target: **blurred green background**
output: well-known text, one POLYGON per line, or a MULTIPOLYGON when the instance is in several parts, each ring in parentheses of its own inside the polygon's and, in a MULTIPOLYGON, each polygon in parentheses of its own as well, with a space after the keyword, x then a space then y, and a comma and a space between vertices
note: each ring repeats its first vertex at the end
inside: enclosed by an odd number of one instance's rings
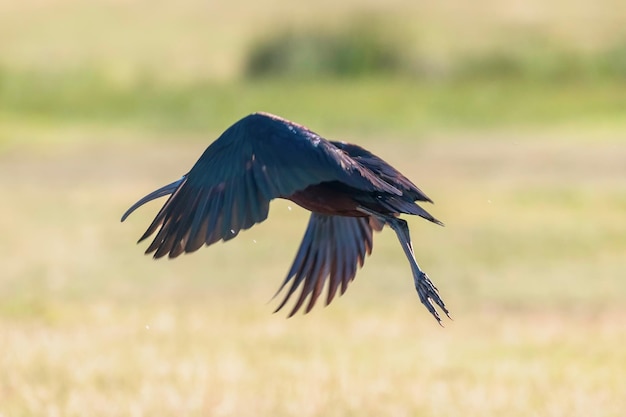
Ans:
POLYGON ((351 416, 622 416, 626 405, 626 282, 624 278, 626 249, 626 10, 618 0, 444 2, 393 0, 291 2, 286 0, 243 2, 115 0, 0 0, 0 186, 4 196, 0 209, 0 416, 351 416), (375 236, 375 249, 346 295, 328 307, 287 320, 267 303, 286 273, 306 226, 307 213, 287 201, 273 202, 269 219, 233 240, 172 261, 151 261, 135 243, 160 206, 147 205, 121 225, 119 215, 140 196, 184 174, 209 143, 233 122, 253 111, 269 111, 303 124, 326 137, 360 143, 384 158, 416 182, 437 204, 427 209, 446 223, 445 229, 409 218, 418 260, 434 281, 455 317, 441 330, 419 303, 402 250, 389 230, 375 236))

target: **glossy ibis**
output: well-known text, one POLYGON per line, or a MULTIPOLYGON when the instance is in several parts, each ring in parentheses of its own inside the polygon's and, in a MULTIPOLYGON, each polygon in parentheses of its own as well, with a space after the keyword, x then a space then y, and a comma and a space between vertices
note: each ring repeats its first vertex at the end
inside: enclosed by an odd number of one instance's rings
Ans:
POLYGON ((383 160, 360 146, 343 142, 329 141, 303 126, 267 113, 254 113, 236 122, 208 147, 190 171, 178 180, 149 194, 130 207, 121 220, 125 220, 132 212, 145 203, 166 195, 170 196, 139 241, 140 242, 159 230, 146 251, 158 258, 168 255, 172 259, 184 252, 194 252, 202 246, 233 239, 239 232, 267 219, 271 199, 285 198, 312 212, 305 234, 291 267, 277 294, 289 284, 289 289, 276 311, 281 309, 298 288, 303 287, 289 317, 296 313, 308 298, 305 312, 309 312, 322 292, 324 285, 328 280, 326 304, 332 301, 338 289, 343 294, 367 255, 371 253, 373 242, 373 231, 380 231, 386 224, 395 231, 411 266, 415 287, 421 301, 436 319, 441 322, 435 304, 448 315, 448 311, 436 288, 415 261, 407 222, 397 217, 401 214, 417 215, 437 224, 443 224, 414 202, 433 202, 408 179, 383 160))

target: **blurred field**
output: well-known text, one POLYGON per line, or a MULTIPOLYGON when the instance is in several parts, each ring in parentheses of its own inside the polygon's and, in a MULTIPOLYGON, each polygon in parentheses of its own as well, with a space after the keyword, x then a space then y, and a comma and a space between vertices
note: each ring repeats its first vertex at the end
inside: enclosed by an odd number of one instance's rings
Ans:
POLYGON ((598 48, 624 38, 626 14, 620 0, 557 0, 549 2, 534 0, 524 2, 481 0, 466 4, 450 1, 437 2, 402 0, 350 0, 339 2, 328 0, 295 3, 285 0, 210 2, 191 0, 172 2, 140 0, 102 0, 90 2, 75 0, 25 0, 18 2, 3 0, 0 4, 1 64, 9 68, 36 69, 45 68, 49 71, 66 71, 86 66, 98 69, 123 81, 147 74, 172 81, 218 77, 222 79, 236 79, 248 48, 257 39, 272 30, 294 27, 312 27, 322 31, 329 27, 344 25, 355 16, 376 16, 388 21, 395 29, 405 29, 406 43, 402 46, 409 51, 417 49, 442 59, 451 55, 496 46, 506 46, 528 37, 546 38, 583 50, 598 48))
POLYGON ((306 223, 306 212, 281 201, 273 205, 270 219, 226 245, 221 244, 175 261, 151 261, 133 243, 157 209, 154 203, 123 224, 117 223, 120 213, 140 195, 177 175, 194 161, 205 145, 196 141, 162 143, 114 141, 27 153, 7 152, 2 156, 2 188, 7 196, 1 210, 2 246, 4 272, 0 290, 1 343, 0 409, 4 415, 311 415, 491 415, 618 416, 625 407, 626 356, 620 346, 626 342, 626 284, 623 279, 626 224, 621 220, 626 206, 624 182, 626 147, 614 138, 556 138, 546 147, 544 138, 509 137, 428 137, 419 143, 390 138, 384 143, 371 138, 360 140, 408 173, 438 202, 431 210, 448 223, 444 229, 412 219, 417 254, 452 308, 455 320, 441 330, 418 302, 402 252, 391 232, 376 236, 374 253, 346 295, 331 306, 287 321, 266 304, 289 265, 306 223))
POLYGON ((444 2, 321 0, 311 4, 273 0, 219 3, 188 0, 180 2, 39 0, 0 1, 0 188, 4 196, 0 211, 0 416, 503 416, 622 416, 626 406, 626 283, 624 273, 626 246, 626 124, 626 13, 620 1, 497 2, 482 0, 466 6, 444 2), (307 213, 285 200, 273 203, 269 219, 226 244, 219 244, 173 261, 152 261, 135 242, 159 208, 158 202, 143 208, 122 225, 118 220, 126 208, 144 194, 184 173, 216 135, 238 118, 258 109, 273 112, 307 125, 330 138, 359 142, 398 167, 438 203, 428 209, 447 224, 444 228, 409 218, 418 259, 440 290, 454 317, 442 330, 418 302, 406 260, 393 234, 386 230, 375 237, 374 252, 345 295, 326 308, 286 320, 270 300, 287 271, 306 227, 307 213), (396 36, 407 55, 438 70, 466 56, 473 69, 462 78, 441 74, 255 79, 245 75, 245 60, 253 45, 278 31, 304 27, 327 31, 363 17, 376 17, 396 36))

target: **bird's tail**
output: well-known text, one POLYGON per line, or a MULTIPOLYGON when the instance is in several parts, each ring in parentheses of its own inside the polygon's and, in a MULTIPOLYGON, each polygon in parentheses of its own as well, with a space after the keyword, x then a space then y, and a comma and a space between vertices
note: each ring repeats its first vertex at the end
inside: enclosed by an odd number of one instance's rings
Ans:
POLYGON ((408 201, 404 199, 398 198, 394 196, 390 196, 385 199, 382 199, 378 202, 384 207, 393 212, 417 215, 431 222, 441 226, 444 226, 443 222, 440 221, 433 216, 427 211, 419 205, 411 201, 408 201))

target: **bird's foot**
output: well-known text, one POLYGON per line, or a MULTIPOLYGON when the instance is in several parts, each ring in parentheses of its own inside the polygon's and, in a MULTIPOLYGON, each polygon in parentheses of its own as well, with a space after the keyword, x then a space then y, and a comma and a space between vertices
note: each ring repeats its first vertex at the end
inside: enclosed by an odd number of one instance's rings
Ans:
POLYGON ((447 317, 451 319, 449 312, 439 294, 437 289, 426 274, 420 271, 420 276, 416 277, 415 282, 415 287, 418 293, 420 300, 441 326, 441 318, 438 312, 435 308, 435 304, 445 313, 447 317))

